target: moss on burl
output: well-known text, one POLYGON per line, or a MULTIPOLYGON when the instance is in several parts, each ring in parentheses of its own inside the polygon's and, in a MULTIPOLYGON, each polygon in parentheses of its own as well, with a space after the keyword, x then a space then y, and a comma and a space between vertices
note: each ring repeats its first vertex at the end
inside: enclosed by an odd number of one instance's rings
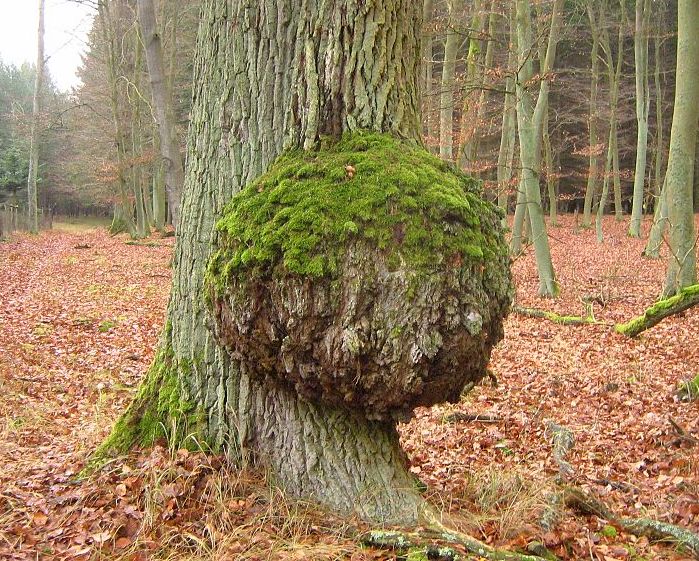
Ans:
POLYGON ((506 251, 500 240, 481 227, 481 219, 498 211, 482 199, 479 183, 415 144, 406 143, 387 135, 372 133, 354 133, 316 151, 295 150, 283 154, 267 172, 236 195, 226 209, 216 228, 221 234, 221 247, 212 260, 208 275, 223 285, 231 275, 256 268, 263 270, 280 262, 287 272, 315 277, 336 274, 347 242, 352 239, 363 239, 386 254, 390 265, 397 268, 403 263, 416 270, 428 270, 446 259, 486 262, 506 251))
POLYGON ((314 151, 292 151, 281 156, 268 171, 232 199, 218 225, 221 240, 207 271, 207 297, 213 313, 215 334, 247 374, 270 383, 286 385, 307 399, 356 409, 372 419, 406 418, 415 406, 457 399, 464 385, 483 378, 492 347, 502 336, 502 320, 509 310, 512 290, 508 258, 497 207, 482 199, 477 182, 413 144, 375 133, 354 133, 314 151))

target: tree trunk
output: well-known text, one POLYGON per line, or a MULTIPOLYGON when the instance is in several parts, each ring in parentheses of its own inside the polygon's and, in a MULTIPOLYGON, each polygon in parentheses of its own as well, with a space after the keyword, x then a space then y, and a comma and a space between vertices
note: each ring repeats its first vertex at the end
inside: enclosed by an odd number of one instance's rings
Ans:
POLYGON ((422 112, 423 118, 423 137, 427 139, 431 137, 433 130, 432 124, 433 120, 432 113, 434 109, 433 74, 434 67, 433 60, 433 33, 432 29, 434 12, 434 0, 424 0, 423 5, 423 40, 422 68, 423 72, 422 93, 422 98, 423 108, 422 112))
POLYGON ((440 103, 440 157, 449 161, 453 160, 453 130, 454 96, 454 76, 457 51, 461 42, 461 36, 456 30, 459 18, 463 10, 463 0, 449 0, 449 18, 442 73, 440 103))
POLYGON ((134 68, 133 87, 135 91, 130 98, 132 109, 131 135, 132 153, 132 167, 131 177, 136 217, 136 230, 138 240, 150 236, 150 226, 146 206, 146 186, 144 180, 144 171, 142 163, 143 146, 141 118, 141 99, 140 95, 142 64, 142 45, 140 33, 136 27, 133 31, 134 39, 134 68))
POLYGON ((641 237, 641 228, 647 155, 648 117, 650 98, 648 90, 648 21, 650 10, 650 0, 636 0, 636 10, 634 44, 635 60, 636 69, 635 73, 636 81, 636 111, 638 128, 637 137, 636 162, 635 169, 631 220, 629 230, 629 236, 639 238, 641 237))
POLYGON ((193 431, 213 448, 224 448, 236 462, 255 461, 269 469, 277 484, 293 495, 312 498, 333 509, 391 523, 415 523, 422 503, 406 464, 393 423, 372 421, 344 409, 315 405, 282 388, 270 389, 244 370, 213 340, 203 294, 204 272, 216 238, 215 223, 231 196, 267 169, 284 148, 314 146, 322 136, 339 137, 343 132, 363 129, 388 132, 403 139, 419 139, 419 83, 421 6, 408 0, 307 2, 301 10, 293 0, 208 0, 204 3, 194 73, 194 97, 188 143, 188 163, 181 209, 168 320, 158 356, 137 397, 114 429, 103 450, 151 440, 165 427, 174 427, 182 437, 193 431))
POLYGON ((670 140, 667 174, 666 196, 668 210, 670 253, 664 290, 664 296, 670 296, 691 285, 696 284, 696 241, 693 208, 693 185, 695 149, 699 116, 699 43, 696 39, 696 30, 699 26, 699 4, 694 0, 680 0, 678 6, 678 33, 676 82, 674 108, 670 140))
POLYGON ((563 1, 558 0, 554 2, 546 56, 541 69, 542 80, 535 107, 531 95, 526 86, 533 77, 533 70, 530 55, 534 47, 529 0, 517 0, 516 25, 517 35, 518 69, 516 85, 517 100, 517 118, 520 147, 520 159, 522 167, 522 182, 526 196, 528 212, 540 283, 539 292, 541 296, 555 297, 559 290, 555 277, 541 201, 539 178, 539 170, 541 147, 541 135, 544 111, 548 106, 549 74, 552 70, 555 58, 563 1))
MULTIPOLYGON (((513 74, 516 69, 515 50, 508 48, 507 76, 505 86, 504 102, 501 132, 501 138, 497 163, 498 205, 507 213, 515 144, 516 126, 515 98, 514 94, 515 84, 513 74)), ((514 10, 510 7, 509 30, 510 35, 514 32, 513 18, 514 10)), ((507 218, 506 215, 503 219, 503 225, 507 227, 507 218)))
POLYGON ((660 248, 662 244, 664 234, 667 227, 668 218, 667 207, 667 191, 666 186, 667 182, 665 181, 661 189, 660 195, 656 204, 654 215, 654 219, 646 245, 643 253, 644 257, 655 258, 660 258, 660 248))
POLYGON ((591 224, 591 216, 594 196, 596 192, 599 173, 597 146, 599 141, 597 129, 598 109, 597 103, 599 79, 599 54, 600 42, 598 22, 594 12, 593 4, 588 2, 587 7, 588 15, 593 41, 591 53, 591 73, 589 111, 589 165, 587 183, 585 194, 582 224, 583 228, 589 228, 591 224))
POLYGON ((115 234, 127 230, 131 237, 137 237, 136 229, 131 210, 125 174, 126 160, 126 137, 124 133, 119 102, 120 96, 118 88, 118 83, 116 49, 116 41, 109 0, 98 0, 98 16, 104 40, 107 46, 107 70, 109 90, 109 97, 117 159, 116 165, 117 169, 115 210, 112 223, 110 227, 110 233, 115 234))
POLYGON ((172 95, 165 76, 163 50, 155 16, 153 0, 137 0, 138 17, 142 31, 145 47, 153 101, 160 140, 161 155, 163 159, 165 170, 165 185, 174 225, 177 226, 182 186, 184 179, 184 169, 176 133, 172 103, 172 95))
POLYGON ((41 94, 43 87, 44 63, 44 24, 45 0, 39 0, 38 4, 39 12, 36 71, 33 98, 33 103, 31 131, 28 182, 28 226, 31 233, 37 234, 39 230, 38 217, 38 190, 37 186, 39 162, 40 126, 41 104, 41 94))

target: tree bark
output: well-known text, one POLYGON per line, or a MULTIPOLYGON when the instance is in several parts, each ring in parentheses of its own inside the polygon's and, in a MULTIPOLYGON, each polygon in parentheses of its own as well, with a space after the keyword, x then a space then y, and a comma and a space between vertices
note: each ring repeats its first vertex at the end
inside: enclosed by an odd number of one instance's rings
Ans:
POLYGON ((137 235, 130 204, 125 174, 126 160, 126 137, 121 120, 121 112, 119 98, 116 47, 116 42, 113 17, 110 7, 110 0, 98 0, 98 16, 104 42, 107 46, 107 73, 109 89, 109 98, 117 160, 116 165, 117 169, 115 210, 110 232, 115 234, 125 230, 133 237, 137 235))
POLYGON ((30 148, 28 183, 28 211, 29 231, 35 234, 39 232, 38 217, 38 190, 37 185, 38 179, 40 132, 41 96, 43 86, 44 64, 44 26, 45 0, 39 0, 38 4, 39 12, 35 84, 34 85, 30 148))
POLYGON ((591 55, 591 73, 589 111, 588 121, 589 131, 589 165, 587 183, 585 194, 582 224, 583 228, 589 228, 591 224, 592 203, 597 189, 599 170, 597 147, 599 141, 597 127, 598 110, 597 101, 599 85, 599 65, 600 29, 592 2, 587 2, 588 18, 593 40, 591 55))
POLYGON ((172 103, 172 93, 168 86, 164 68, 164 59, 162 46, 155 15, 153 0, 138 0, 137 4, 139 21, 142 30, 154 107, 160 140, 161 155, 164 163, 166 192, 173 220, 173 225, 177 225, 179 214, 179 207, 184 176, 184 169, 176 133, 172 103))
POLYGON ((670 253, 664 290, 664 296, 670 296, 687 287, 696 283, 696 239, 693 209, 693 186, 695 151, 699 113, 699 44, 696 40, 695 32, 699 23, 699 4, 694 0, 680 0, 678 7, 678 33, 675 99, 668 160, 666 194, 669 228, 670 253))
MULTIPOLYGON (((508 45, 507 79, 506 77, 501 132, 501 137, 497 163, 498 205, 507 213, 515 145, 516 125, 516 115, 514 91, 515 87, 514 73, 516 69, 516 57, 514 49, 508 45)), ((513 19, 514 9, 510 7, 508 32, 512 35, 514 31, 513 19)), ((506 215, 503 219, 503 225, 507 227, 507 218, 506 215)), ((521 237, 521 232, 517 234, 521 237)))
POLYGON ((647 154, 648 118, 650 99, 648 88, 648 22, 650 10, 650 0, 636 0, 635 34, 634 38, 636 94, 636 111, 638 128, 637 137, 636 159, 631 220, 629 228, 629 236, 639 238, 641 237, 641 223, 643 211, 643 203, 647 154))
POLYGON ((555 277, 541 201, 539 181, 539 171, 541 147, 541 135, 544 112, 548 108, 549 74, 553 68, 560 24, 563 0, 556 0, 552 8, 552 15, 546 56, 541 69, 542 79, 536 104, 533 103, 532 96, 527 87, 533 76, 532 62, 530 58, 534 45, 529 0, 517 0, 516 18, 518 61, 518 70, 516 83, 517 101, 517 117, 520 146, 520 158, 522 166, 522 183, 525 191, 540 284, 539 296, 555 297, 559 290, 555 277))
POLYGON ((332 509, 390 523, 415 523, 423 504, 407 466, 393 423, 371 421, 349 410, 314 405, 287 389, 266 387, 227 354, 206 326, 211 321, 204 302, 203 277, 216 237, 214 225, 231 196, 263 172, 285 148, 314 146, 322 137, 362 129, 387 132, 401 138, 419 140, 419 81, 421 6, 408 0, 374 0, 362 3, 306 0, 300 9, 293 0, 205 0, 194 69, 194 97, 188 143, 188 164, 184 187, 167 325, 160 347, 161 360, 155 362, 140 394, 115 428, 105 448, 154 438, 144 421, 155 410, 165 427, 188 421, 176 414, 176 409, 194 411, 197 435, 212 447, 223 448, 236 463, 256 462, 269 469, 277 484, 293 495, 312 498, 332 509), (172 406, 173 386, 182 394, 172 406))
POLYGON ((440 103, 440 157, 449 161, 453 160, 453 134, 454 100, 454 77, 457 52, 462 39, 456 29, 463 7, 463 0, 449 0, 449 17, 447 35, 444 52, 444 59, 442 73, 440 103))

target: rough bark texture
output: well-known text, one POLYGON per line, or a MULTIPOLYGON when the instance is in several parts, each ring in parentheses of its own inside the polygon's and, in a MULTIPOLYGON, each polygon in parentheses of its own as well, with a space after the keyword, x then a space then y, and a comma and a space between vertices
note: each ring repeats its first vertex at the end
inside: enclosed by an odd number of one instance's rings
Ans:
MULTIPOLYGON (((314 146, 321 136, 362 129, 389 133, 402 138, 418 138, 420 125, 418 106, 421 6, 407 0, 304 2, 300 7, 293 1, 207 0, 203 7, 195 65, 193 106, 189 137, 189 153, 174 266, 173 288, 168 315, 168 326, 161 347, 172 349, 171 375, 180 381, 185 401, 193 404, 204 422, 199 434, 213 447, 224 447, 235 461, 257 460, 267 467, 278 484, 294 495, 311 497, 336 510, 357 513, 366 518, 395 522, 415 522, 423 503, 408 472, 393 424, 373 421, 347 409, 316 405, 284 387, 268 385, 247 371, 216 342, 207 326, 211 321, 204 302, 203 276, 217 234, 213 225, 232 195, 265 171, 286 146, 314 146)), ((127 413, 122 425, 138 423, 138 407, 127 413)))

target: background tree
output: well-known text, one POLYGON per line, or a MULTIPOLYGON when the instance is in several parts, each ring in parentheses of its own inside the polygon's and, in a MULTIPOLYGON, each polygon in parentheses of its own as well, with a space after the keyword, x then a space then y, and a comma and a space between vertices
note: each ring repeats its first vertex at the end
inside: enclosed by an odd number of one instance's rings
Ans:
POLYGON ((667 197, 670 249, 664 295, 669 296, 688 286, 696 284, 696 239, 693 208, 693 187, 695 152, 699 114, 699 84, 696 78, 699 74, 699 44, 696 40, 695 32, 699 25, 699 3, 693 0, 679 0, 678 9, 678 38, 675 99, 670 142, 667 173, 667 197))
POLYGON ((520 188, 526 196, 539 277, 539 294, 543 296, 555 297, 559 291, 554 272, 542 206, 539 181, 542 130, 544 118, 544 112, 548 110, 548 75, 552 71, 555 59, 563 0, 556 0, 553 5, 546 54, 540 73, 542 77, 535 106, 528 88, 534 75, 532 64, 531 55, 534 50, 534 42, 531 21, 531 9, 528 0, 517 0, 516 20, 518 61, 518 70, 516 84, 518 129, 519 133, 520 159, 522 167, 520 188))
POLYGON ((650 104, 650 97, 648 85, 648 30, 651 7, 650 0, 636 0, 634 43, 635 63, 636 97, 637 135, 636 160, 634 179, 632 212, 629 230, 629 235, 637 238, 641 236, 641 223, 643 211, 643 206, 647 157, 648 115, 650 104))
POLYGON ((33 233, 38 233, 39 229, 38 220, 38 194, 37 186, 39 171, 39 150, 41 105, 44 71, 44 10, 45 4, 44 0, 39 0, 38 7, 39 16, 38 23, 37 56, 33 99, 32 122, 30 144, 30 153, 28 171, 28 210, 29 230, 33 233))

